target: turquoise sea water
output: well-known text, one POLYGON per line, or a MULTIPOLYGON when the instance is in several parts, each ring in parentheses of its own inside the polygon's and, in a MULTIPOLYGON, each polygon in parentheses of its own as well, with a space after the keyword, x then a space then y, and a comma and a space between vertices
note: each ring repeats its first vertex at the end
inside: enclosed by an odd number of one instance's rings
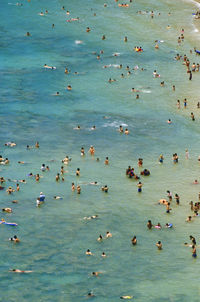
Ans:
MULTIPOLYGON (((195 2, 162 0, 158 1, 135 0, 128 8, 119 8, 116 2, 108 0, 106 8, 103 0, 67 1, 23 1, 23 6, 17 6, 2 0, 0 4, 0 55, 1 111, 0 154, 10 159, 10 166, 0 166, 0 175, 12 179, 27 179, 27 184, 20 184, 20 191, 8 196, 5 190, 1 192, 1 207, 12 207, 14 213, 1 215, 6 221, 18 223, 17 228, 0 225, 1 251, 0 262, 0 301, 88 301, 87 293, 92 290, 95 295, 94 300, 115 302, 123 295, 133 295, 135 301, 184 301, 199 301, 199 259, 192 259, 190 248, 184 247, 183 242, 189 242, 189 235, 194 235, 199 244, 198 231, 200 222, 198 217, 190 224, 185 223, 186 216, 191 215, 189 200, 197 201, 200 187, 191 183, 199 177, 199 112, 197 108, 200 74, 196 73, 190 82, 181 62, 173 60, 176 53, 187 54, 192 62, 198 62, 198 57, 188 51, 194 47, 200 48, 200 38, 196 27, 199 23, 191 18, 196 9, 195 2), (137 192, 137 181, 126 178, 125 171, 128 165, 133 166, 138 174, 137 160, 141 156, 144 160, 144 168, 150 169, 152 175, 148 178, 142 177, 143 191, 140 196, 137 192), (157 205, 158 200, 166 197, 166 189, 180 195, 180 206, 176 206, 173 199, 171 214, 167 215, 164 207, 157 205), (60 170, 61 160, 67 155, 73 158, 66 168, 65 182, 56 183, 55 176, 60 170), (174 229, 147 230, 146 223, 149 218, 155 225, 158 221, 163 225, 167 222, 173 222, 174 229), (46 203, 40 208, 36 208, 36 199, 42 190, 46 195, 46 203), (185 42, 179 47, 176 40, 182 28, 185 29, 185 42), (13 268, 24 270, 33 270, 33 274, 13 274, 8 271, 13 268), (27 177, 28 172, 43 174, 39 183, 27 177), (71 182, 81 185, 82 191, 80 195, 71 192, 71 182), (98 234, 104 235, 109 230, 114 237, 97 243, 98 234), (120 124, 131 131, 129 135, 120 135, 117 131, 120 124), (18 246, 7 240, 15 234, 22 240, 18 246), (39 149, 26 150, 26 144, 34 145, 37 140, 41 144, 39 149), (94 160, 87 152, 91 144, 95 146, 96 152, 94 160), (148 14, 136 14, 140 11, 153 10, 156 16, 152 19, 148 14), (131 70, 132 74, 127 76, 127 64, 131 69, 136 65, 146 70, 131 70), (18 145, 13 148, 3 147, 6 141, 14 141, 18 145), (180 159, 178 165, 173 165, 172 156, 176 151, 180 159), (39 169, 43 163, 50 166, 50 171, 43 173, 39 169), (159 240, 163 241, 163 249, 160 253, 154 244, 159 240), (83 216, 100 215, 98 220, 83 220, 83 216), (144 52, 139 54, 132 50, 136 45, 144 47, 144 52), (164 41, 157 52, 154 48, 156 39, 164 41), (107 183, 110 192, 106 195, 99 189, 107 183), (132 86, 141 91, 139 100, 131 90, 132 86), (165 158, 163 166, 158 164, 158 157, 162 152, 165 158), (102 68, 110 64, 123 64, 122 70, 115 67, 102 68), (131 239, 136 234, 138 241, 136 248, 131 245, 131 239), (155 69, 162 75, 157 80, 151 75, 155 69), (86 149, 86 155, 83 159, 79 153, 82 146, 86 149), (44 69, 43 64, 56 66, 56 70, 44 69), (189 108, 183 110, 183 100, 186 96, 189 108), (103 272, 99 277, 91 277, 93 271, 103 272), (79 166, 81 173, 80 179, 75 176, 75 171, 79 166), (176 100, 181 99, 181 110, 176 109, 176 100), (185 149, 189 149, 190 159, 185 160, 185 149), (67 19, 80 17, 80 21, 66 22, 67 19), (93 252, 94 256, 85 256, 87 248, 93 252), (61 195, 64 200, 53 200, 54 195, 61 195), (92 181, 99 181, 99 186, 87 185, 92 181), (38 14, 47 9, 49 13, 43 17, 38 14), (106 155, 110 161, 109 167, 104 165, 106 155), (82 126, 80 132, 72 129, 78 125, 82 126), (195 114, 195 123, 190 118, 190 112, 195 114), (100 59, 96 58, 100 50, 104 51, 100 59), (108 255, 104 260, 100 255, 103 251, 108 255), (11 204, 12 199, 17 199, 19 204, 11 204), (169 118, 174 122, 170 126, 166 122, 169 118), (17 161, 26 161, 26 165, 19 165, 17 161), (128 36, 128 43, 123 43, 124 36, 128 36), (68 74, 64 73, 65 67, 72 71, 68 74), (110 77, 118 81, 109 84, 110 77), (71 91, 66 90, 67 85, 73 86, 71 91), (161 80, 165 82, 165 87, 160 87, 161 80), (172 91, 172 85, 176 85, 176 92, 172 91), (71 12, 68 16, 62 7, 71 12), (96 131, 89 129, 96 124, 96 131), (121 56, 112 56, 116 51, 121 56), (85 33, 89 25, 91 32, 85 33), (121 73, 125 73, 125 78, 120 77, 121 73), (60 96, 53 95, 59 90, 60 96), (171 30, 165 29, 169 23, 171 30), (25 36, 29 30, 31 37, 25 36), (106 36, 105 40, 101 39, 102 35, 106 36), (98 156, 101 162, 95 161, 98 156)), ((15 183, 6 182, 6 189, 10 184, 15 188, 15 183)))

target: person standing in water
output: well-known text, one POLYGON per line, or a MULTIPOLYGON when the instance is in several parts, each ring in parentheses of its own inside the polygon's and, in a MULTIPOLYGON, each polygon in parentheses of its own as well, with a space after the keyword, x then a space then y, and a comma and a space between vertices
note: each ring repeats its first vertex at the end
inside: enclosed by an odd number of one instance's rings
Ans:
POLYGON ((196 248, 196 246, 194 245, 192 245, 192 257, 195 258, 197 257, 196 248))
POLYGON ((138 189, 138 193, 141 193, 142 191, 142 187, 143 185, 140 181, 137 185, 138 189))
POLYGON ((156 245, 158 249, 158 250, 162 250, 162 245, 161 241, 158 241, 156 244, 156 245))

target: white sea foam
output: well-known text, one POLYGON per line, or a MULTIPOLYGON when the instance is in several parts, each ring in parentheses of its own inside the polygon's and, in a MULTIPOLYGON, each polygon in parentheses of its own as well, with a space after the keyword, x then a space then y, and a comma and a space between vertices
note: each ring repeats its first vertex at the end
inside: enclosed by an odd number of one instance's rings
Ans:
POLYGON ((141 92, 146 93, 151 93, 151 90, 148 90, 144 89, 142 90, 141 91, 141 92))
POLYGON ((79 40, 75 40, 75 44, 79 45, 77 44, 83 44, 83 41, 79 40))
POLYGON ((128 125, 120 121, 116 121, 112 122, 103 124, 102 128, 103 127, 108 127, 119 128, 119 124, 120 125, 124 127, 127 127, 128 125))
POLYGON ((114 56, 120 56, 120 53, 116 52, 115 52, 111 55, 114 56))
MULTIPOLYGON (((184 0, 185 2, 189 2, 193 4, 198 8, 200 9, 200 3, 196 2, 198 1, 192 0, 184 0)), ((198 33, 199 31, 197 27, 196 27, 194 23, 192 23, 193 29, 193 31, 191 32, 198 33)), ((195 18, 194 19, 195 21, 195 18)))

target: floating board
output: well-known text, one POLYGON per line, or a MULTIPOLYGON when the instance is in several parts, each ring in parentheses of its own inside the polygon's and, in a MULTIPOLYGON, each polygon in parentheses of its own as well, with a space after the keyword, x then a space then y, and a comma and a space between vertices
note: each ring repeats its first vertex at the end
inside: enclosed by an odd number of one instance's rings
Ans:
POLYGON ((10 225, 13 226, 17 226, 17 224, 15 223, 4 222, 0 222, 0 224, 10 225))

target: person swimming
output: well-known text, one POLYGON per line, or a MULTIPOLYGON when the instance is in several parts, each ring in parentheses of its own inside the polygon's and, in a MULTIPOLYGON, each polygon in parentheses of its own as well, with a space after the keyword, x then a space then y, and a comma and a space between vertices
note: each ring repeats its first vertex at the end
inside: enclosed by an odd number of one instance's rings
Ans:
POLYGON ((136 236, 134 236, 131 241, 132 245, 137 245, 137 241, 136 236))
POLYGON ((101 234, 100 234, 98 238, 97 237, 97 241, 99 241, 99 242, 103 240, 103 238, 101 234))
POLYGON ((161 241, 158 241, 156 244, 156 245, 158 249, 158 250, 162 250, 162 245, 161 241))
POLYGON ((17 273, 31 273, 34 271, 29 270, 23 271, 25 270, 13 269, 8 271, 12 272, 17 273))
POLYGON ((11 213, 12 213, 12 209, 10 208, 4 208, 3 207, 2 212, 11 213))
POLYGON ((92 252, 88 249, 85 254, 88 255, 93 255, 92 252))
POLYGON ((99 216, 97 215, 93 215, 91 216, 82 218, 85 220, 97 219, 99 216))
POLYGON ((14 241, 14 243, 19 243, 20 242, 19 238, 15 235, 14 234, 13 238, 9 238, 9 241, 14 241))

